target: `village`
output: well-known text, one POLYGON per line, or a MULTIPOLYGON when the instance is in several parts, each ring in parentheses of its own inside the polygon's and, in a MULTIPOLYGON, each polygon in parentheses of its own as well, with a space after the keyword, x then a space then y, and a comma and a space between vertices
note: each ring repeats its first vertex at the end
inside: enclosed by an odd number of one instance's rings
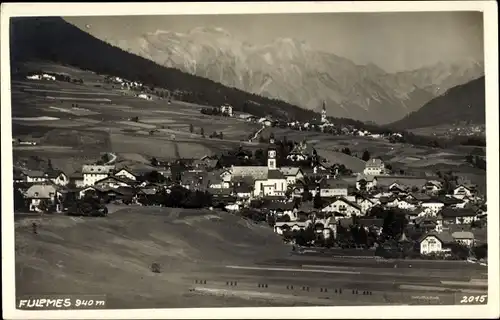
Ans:
MULTIPOLYGON (((287 242, 299 247, 356 249, 357 254, 367 253, 393 257, 416 257, 430 259, 467 259, 474 261, 486 259, 486 236, 487 218, 486 199, 468 181, 460 181, 450 173, 434 177, 426 177, 396 174, 380 159, 371 157, 367 149, 363 155, 366 164, 363 172, 353 172, 341 164, 328 162, 306 141, 278 140, 272 134, 264 140, 269 147, 252 152, 240 147, 224 154, 198 159, 180 159, 173 161, 163 161, 153 158, 148 169, 140 169, 116 165, 116 156, 107 154, 103 161, 83 165, 80 172, 69 174, 50 166, 46 171, 14 170, 15 207, 17 211, 90 216, 107 216, 106 204, 199 208, 229 211, 259 223, 266 223, 287 242)), ((322 131, 335 130, 335 126, 329 122, 324 104, 321 120, 308 123, 285 123, 287 127, 305 131, 315 127, 322 131)), ((204 114, 234 116, 231 105, 223 105, 218 108, 201 110, 204 114)), ((257 121, 265 127, 273 125, 270 119, 247 116, 246 121, 257 121)), ((365 131, 342 132, 338 134, 366 135, 375 138, 388 138, 365 131)))

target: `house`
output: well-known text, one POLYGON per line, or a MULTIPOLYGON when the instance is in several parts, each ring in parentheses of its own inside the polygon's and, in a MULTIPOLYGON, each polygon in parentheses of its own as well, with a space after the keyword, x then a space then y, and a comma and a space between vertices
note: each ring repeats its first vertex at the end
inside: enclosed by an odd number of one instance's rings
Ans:
POLYGON ((376 205, 376 202, 370 199, 360 195, 355 195, 355 203, 359 206, 360 206, 362 213, 365 214, 374 206, 376 205))
POLYGON ((233 116, 233 107, 231 105, 227 104, 224 104, 219 107, 219 111, 223 114, 228 116, 231 117, 233 116))
POLYGON ((365 165, 365 167, 363 171, 363 174, 367 175, 376 176, 385 174, 385 165, 381 159, 378 159, 375 158, 368 160, 365 165))
POLYGON ((84 198, 86 195, 87 194, 98 194, 101 190, 93 186, 89 186, 82 189, 77 192, 77 198, 80 199, 84 198))
POLYGON ((321 211, 326 212, 338 212, 343 214, 348 217, 350 217, 354 215, 358 216, 361 215, 362 211, 361 207, 358 205, 349 201, 344 198, 338 198, 322 209, 321 211))
POLYGON ((416 192, 422 190, 423 185, 427 182, 426 178, 417 177, 417 176, 388 175, 386 176, 377 176, 377 186, 382 189, 387 190, 396 183, 399 187, 396 188, 405 189, 402 191, 409 192, 416 192))
POLYGON ((449 208, 445 208, 438 213, 438 217, 442 219, 444 225, 453 224, 460 224, 458 225, 468 224, 472 223, 476 218, 477 214, 476 211, 470 208, 457 209, 449 208))
POLYGON ((304 175, 303 170, 297 167, 280 167, 279 169, 286 178, 287 180, 287 185, 292 185, 296 183, 298 181, 304 179, 304 175))
POLYGON ((103 191, 100 192, 104 194, 107 196, 107 197, 109 201, 121 201, 125 203, 136 203, 138 198, 137 192, 133 188, 125 186, 120 186, 120 187, 103 191))
POLYGON ((26 182, 31 183, 40 183, 49 181, 47 174, 42 171, 36 170, 28 170, 24 172, 26 178, 26 182))
POLYGON ((397 181, 395 181, 389 186, 388 191, 396 195, 399 195, 406 194, 408 190, 408 187, 402 184, 397 181))
POLYGON ((372 175, 366 175, 362 174, 358 176, 356 180, 356 189, 361 191, 364 190, 368 191, 372 189, 377 186, 378 182, 378 178, 372 175))
POLYGON ((304 229, 308 226, 308 222, 296 221, 292 221, 294 222, 276 222, 274 226, 274 232, 281 235, 286 232, 291 231, 304 229))
POLYGON ((415 210, 417 207, 417 202, 415 201, 403 199, 397 199, 397 205, 396 205, 399 209, 413 211, 411 210, 415 210))
POLYGON ((443 189, 443 185, 440 181, 436 180, 430 180, 426 182, 423 187, 424 192, 432 194, 436 194, 443 189))
POLYGON ((61 195, 53 184, 35 184, 27 189, 24 195, 28 202, 30 212, 31 211, 37 211, 42 201, 46 201, 50 204, 54 204, 56 197, 61 195))
POLYGON ((57 170, 51 170, 46 173, 46 174, 49 180, 53 183, 60 186, 65 186, 69 184, 70 180, 70 179, 64 172, 57 170))
POLYGON ((288 159, 292 161, 304 161, 309 159, 316 155, 317 155, 316 151, 313 147, 309 145, 304 141, 303 142, 296 144, 294 147, 287 156, 287 160, 288 159))
POLYGON ((462 185, 457 186, 453 191, 453 196, 458 199, 462 199, 466 197, 472 198, 475 194, 475 188, 474 186, 461 184, 462 185))
POLYGON ((101 189, 115 189, 121 187, 131 187, 135 185, 135 181, 122 177, 110 176, 97 181, 92 185, 94 186, 101 189))
POLYGON ((373 231, 378 235, 382 234, 382 229, 384 221, 383 219, 377 218, 364 218, 366 217, 358 219, 358 223, 359 225, 365 228, 366 231, 373 231))
POLYGON ((223 180, 221 177, 221 171, 211 171, 213 172, 208 172, 207 175, 206 180, 207 178, 207 184, 208 188, 225 188, 223 187, 229 188, 229 184, 228 182, 226 187, 225 185, 224 187, 223 180))
POLYGON ((132 173, 130 169, 124 168, 122 168, 122 169, 115 173, 114 176, 120 178, 124 178, 135 181, 137 180, 137 176, 133 173, 132 173))
POLYGON ((210 159, 209 157, 205 156, 200 159, 192 160, 194 161, 190 165, 194 168, 192 169, 198 169, 213 170, 217 166, 218 160, 216 159, 210 159))
POLYGON ((238 182, 234 187, 234 194, 235 192, 237 198, 240 199, 250 199, 252 195, 252 185, 249 184, 244 181, 240 182, 238 182))
POLYGON ((468 231, 458 231, 452 233, 452 237, 453 237, 455 241, 468 247, 474 247, 475 243, 475 238, 473 233, 468 231))
POLYGON ((94 185, 96 182, 108 177, 112 174, 115 168, 115 165, 83 165, 82 167, 83 181, 83 185, 86 186, 94 185))
POLYGON ((420 255, 426 255, 434 253, 445 253, 451 251, 450 246, 452 244, 456 241, 454 239, 449 233, 429 233, 423 235, 418 241, 420 245, 420 255))
POLYGON ((333 179, 322 179, 320 182, 319 186, 320 190, 320 197, 335 197, 339 196, 346 197, 348 196, 348 187, 347 183, 341 180, 333 179))
POLYGON ((207 179, 208 175, 206 171, 202 170, 192 170, 188 171, 183 171, 181 174, 181 183, 180 181, 181 186, 187 189, 192 190, 197 190, 204 191, 208 188, 208 183, 207 179))
POLYGON ((432 215, 432 216, 436 216, 439 211, 444 208, 444 204, 442 201, 435 199, 429 199, 431 200, 427 200, 421 203, 420 206, 425 209, 426 213, 432 215))

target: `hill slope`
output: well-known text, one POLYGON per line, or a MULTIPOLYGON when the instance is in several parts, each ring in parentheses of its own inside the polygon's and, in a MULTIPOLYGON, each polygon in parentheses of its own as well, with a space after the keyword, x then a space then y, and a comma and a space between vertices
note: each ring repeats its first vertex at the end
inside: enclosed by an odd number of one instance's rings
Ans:
POLYGON ((465 84, 454 87, 443 94, 424 105, 421 109, 390 125, 391 127, 403 129, 408 129, 428 127, 465 121, 474 124, 485 124, 485 78, 481 77, 465 84))
POLYGON ((217 106, 226 102, 232 104, 235 110, 253 113, 258 116, 272 115, 283 118, 309 119, 316 116, 315 113, 278 100, 265 98, 236 89, 230 88, 205 78, 184 73, 177 69, 161 66, 149 60, 122 50, 96 38, 68 23, 61 18, 46 17, 42 18, 19 18, 11 19, 11 62, 15 73, 16 62, 35 60, 47 60, 74 66, 86 70, 90 70, 103 74, 110 74, 132 80, 140 81, 151 86, 165 88, 173 92, 176 98, 188 102, 217 106))
POLYGON ((331 53, 316 50, 305 42, 290 38, 279 38, 267 44, 257 45, 241 41, 222 28, 214 27, 197 27, 185 33, 160 30, 147 33, 139 37, 123 39, 110 33, 109 29, 83 23, 85 19, 68 17, 67 21, 73 22, 83 30, 111 44, 165 66, 177 68, 188 73, 204 77, 226 85, 268 97, 280 99, 307 109, 319 111, 322 101, 326 101, 328 114, 332 116, 387 123, 400 119, 405 115, 420 108, 423 104, 452 87, 467 82, 484 74, 482 63, 468 59, 454 63, 442 63, 414 70, 390 74, 375 65, 358 65, 350 60, 331 53))
MULTIPOLYGON (((212 266, 223 266, 227 264, 250 264, 257 259, 268 259, 283 257, 288 253, 288 249, 270 227, 249 222, 229 213, 163 208, 141 207, 130 207, 110 214, 107 218, 99 219, 56 216, 37 218, 38 234, 33 234, 31 228, 32 218, 16 221, 16 289, 18 295, 37 294, 107 294, 109 308, 157 307, 185 307, 193 303, 185 294, 193 283, 190 271, 201 272, 212 266), (152 263, 160 263, 162 273, 153 273, 150 269, 152 263)), ((196 307, 212 303, 210 297, 195 302, 196 307)))

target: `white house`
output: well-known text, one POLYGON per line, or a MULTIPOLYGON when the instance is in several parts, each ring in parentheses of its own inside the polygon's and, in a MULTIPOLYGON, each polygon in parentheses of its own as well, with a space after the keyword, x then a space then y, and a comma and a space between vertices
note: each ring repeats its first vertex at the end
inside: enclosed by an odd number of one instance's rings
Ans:
POLYGON ((385 174, 385 166, 382 160, 380 159, 375 159, 375 158, 367 161, 365 165, 365 168, 363 172, 366 175, 376 176, 385 174))
POLYGON ((140 94, 136 97, 147 100, 152 100, 152 97, 146 94, 142 93, 140 94))
POLYGON ((468 231, 458 231, 452 233, 452 237, 456 240, 455 241, 468 247, 473 247, 475 243, 475 238, 473 233, 468 231))
POLYGON ((32 80, 41 80, 42 78, 42 76, 37 74, 33 75, 31 75, 26 77, 27 79, 32 80))
POLYGON ((427 200, 429 201, 422 202, 420 206, 424 209, 427 214, 434 216, 436 216, 439 211, 444 208, 444 203, 438 200, 427 200))
POLYGON ((64 172, 60 171, 56 171, 49 174, 48 175, 53 183, 60 186, 64 186, 68 185, 70 179, 69 178, 64 172))
POLYGON ((120 187, 131 187, 130 183, 126 181, 126 178, 121 178, 113 176, 109 176, 107 177, 95 182, 94 185, 95 186, 99 188, 105 188, 103 189, 109 188, 116 189, 120 187))
POLYGON ((349 218, 354 215, 359 216, 362 212, 361 207, 354 203, 350 202, 347 200, 343 198, 339 198, 328 205, 321 210, 321 211, 326 212, 338 212, 345 215, 348 219, 349 218))
POLYGON ((221 106, 220 105, 219 109, 221 113, 226 115, 230 117, 234 116, 233 115, 233 108, 232 106, 228 104, 225 104, 221 106))
POLYGON ((418 206, 414 203, 410 201, 402 199, 398 199, 397 202, 397 207, 400 209, 406 210, 410 210, 411 211, 416 209, 417 207, 418 206))
POLYGON ((470 198, 474 196, 474 191, 473 187, 464 185, 458 185, 453 191, 453 196, 458 199, 462 199, 468 197, 470 198))
POLYGON ((82 165, 83 183, 84 186, 89 186, 94 185, 98 181, 103 179, 111 175, 115 168, 115 165, 82 165))
POLYGON ((42 77, 42 79, 47 80, 55 81, 56 80, 55 76, 54 76, 47 74, 43 74, 42 77))
POLYGON ((114 174, 114 176, 119 177, 127 178, 127 179, 135 181, 137 180, 137 177, 131 172, 125 168, 120 169, 118 172, 114 174))
POLYGON ((55 186, 48 184, 35 184, 26 190, 24 197, 29 201, 29 211, 37 211, 40 204, 43 200, 47 200, 49 203, 53 203, 55 201, 56 197, 60 195, 57 191, 55 186))
POLYGON ((453 237, 447 233, 429 233, 424 235, 419 239, 420 247, 420 255, 427 255, 433 253, 441 253, 450 252, 451 250, 448 246, 454 242, 453 237))

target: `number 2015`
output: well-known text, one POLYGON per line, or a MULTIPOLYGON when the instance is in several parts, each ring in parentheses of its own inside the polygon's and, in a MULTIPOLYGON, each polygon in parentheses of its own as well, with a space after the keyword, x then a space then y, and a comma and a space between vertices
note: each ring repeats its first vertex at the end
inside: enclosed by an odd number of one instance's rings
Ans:
POLYGON ((473 295, 471 296, 462 296, 460 303, 463 304, 477 302, 483 303, 486 301, 487 297, 487 295, 479 295, 475 296, 473 295))

